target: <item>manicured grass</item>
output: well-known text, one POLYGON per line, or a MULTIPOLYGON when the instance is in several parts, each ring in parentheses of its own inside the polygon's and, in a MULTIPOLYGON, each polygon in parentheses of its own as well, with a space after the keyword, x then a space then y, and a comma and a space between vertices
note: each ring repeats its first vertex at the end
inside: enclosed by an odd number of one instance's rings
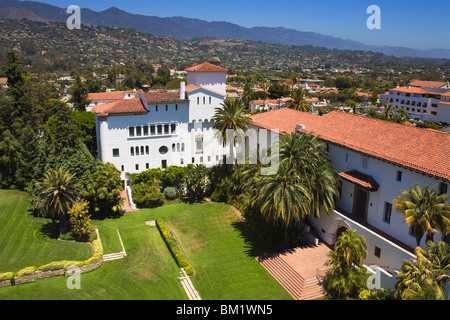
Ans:
POLYGON ((29 195, 23 192, 4 190, 0 190, 0 272, 16 272, 25 267, 34 266, 38 267, 53 261, 68 260, 86 260, 92 256, 92 251, 90 245, 83 243, 65 242, 51 239, 44 234, 42 229, 51 222, 49 219, 37 218, 30 214, 29 195))
MULTIPOLYGON (((0 299, 111 299, 132 300, 136 299, 163 300, 182 300, 187 298, 179 280, 180 271, 156 228, 144 225, 146 221, 162 218, 176 236, 196 272, 192 281, 203 300, 225 300, 229 299, 256 300, 270 299, 274 300, 293 299, 254 258, 267 249, 263 241, 244 224, 229 205, 214 203, 192 204, 182 203, 128 213, 119 218, 92 222, 99 231, 105 254, 118 252, 122 250, 117 233, 118 228, 128 256, 123 259, 105 262, 99 269, 81 276, 81 290, 69 290, 66 286, 67 278, 61 277, 39 280, 37 282, 13 287, 0 288, 0 299)), ((3 228, 0 224, 0 235, 3 228)), ((31 221, 37 218, 29 217, 31 221)))

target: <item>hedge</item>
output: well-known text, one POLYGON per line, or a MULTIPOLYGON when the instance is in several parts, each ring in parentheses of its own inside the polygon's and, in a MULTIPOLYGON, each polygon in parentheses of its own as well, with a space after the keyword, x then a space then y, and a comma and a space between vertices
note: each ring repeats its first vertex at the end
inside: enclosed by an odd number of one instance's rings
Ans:
POLYGON ((33 275, 37 271, 46 271, 67 270, 71 266, 76 266, 80 267, 92 264, 99 261, 103 256, 103 249, 102 244, 100 239, 95 239, 93 242, 94 251, 94 255, 90 258, 84 261, 70 261, 66 260, 62 261, 56 261, 37 267, 33 266, 27 267, 17 272, 12 272, 0 273, 0 281, 12 280, 16 277, 20 277, 33 275))
POLYGON ((180 249, 177 242, 171 234, 167 227, 162 219, 157 219, 156 224, 162 236, 172 255, 180 268, 183 268, 188 276, 192 276, 194 273, 193 267, 189 263, 180 249))

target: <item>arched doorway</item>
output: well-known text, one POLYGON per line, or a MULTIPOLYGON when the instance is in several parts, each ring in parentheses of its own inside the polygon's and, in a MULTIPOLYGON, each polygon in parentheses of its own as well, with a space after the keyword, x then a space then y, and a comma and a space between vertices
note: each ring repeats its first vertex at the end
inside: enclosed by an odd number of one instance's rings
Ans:
POLYGON ((344 226, 341 226, 337 229, 336 234, 336 240, 335 240, 336 242, 338 238, 339 240, 339 238, 345 231, 350 230, 348 228, 344 226))

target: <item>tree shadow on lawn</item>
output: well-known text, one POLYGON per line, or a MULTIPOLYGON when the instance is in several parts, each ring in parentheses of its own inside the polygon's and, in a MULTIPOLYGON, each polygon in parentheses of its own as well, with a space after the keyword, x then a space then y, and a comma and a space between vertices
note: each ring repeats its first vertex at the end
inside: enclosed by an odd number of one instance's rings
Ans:
POLYGON ((232 223, 233 227, 240 232, 241 237, 245 240, 245 253, 249 256, 253 258, 258 257, 262 255, 266 255, 275 249, 270 245, 256 232, 244 221, 240 220, 232 223))

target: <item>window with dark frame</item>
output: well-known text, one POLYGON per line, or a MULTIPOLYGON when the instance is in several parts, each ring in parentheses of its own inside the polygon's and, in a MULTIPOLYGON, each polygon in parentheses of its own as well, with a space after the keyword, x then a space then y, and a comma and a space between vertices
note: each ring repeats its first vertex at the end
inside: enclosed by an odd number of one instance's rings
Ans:
POLYGON ((392 208, 392 204, 387 202, 385 202, 384 208, 383 221, 389 224, 391 222, 392 208))
POLYGON ((402 180, 402 171, 398 170, 397 173, 396 177, 396 181, 401 182, 402 180))
POLYGON ((448 185, 445 183, 440 183, 439 186, 439 195, 446 194, 447 194, 448 190, 448 185))
POLYGON ((375 246, 375 248, 374 255, 379 258, 381 257, 381 249, 379 247, 375 246))

